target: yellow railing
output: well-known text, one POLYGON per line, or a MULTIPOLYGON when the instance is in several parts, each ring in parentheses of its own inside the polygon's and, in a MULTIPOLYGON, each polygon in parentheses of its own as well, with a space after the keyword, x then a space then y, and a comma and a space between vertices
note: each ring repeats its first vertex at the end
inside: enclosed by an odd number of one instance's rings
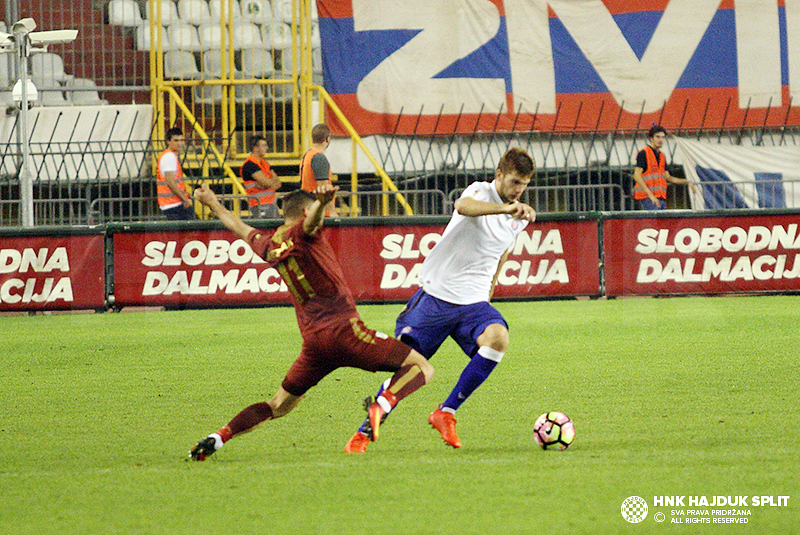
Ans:
POLYGON ((158 122, 153 130, 154 147, 162 145, 167 127, 182 124, 185 131, 194 131, 203 144, 198 153, 187 152, 186 162, 189 167, 200 169, 203 177, 208 177, 212 168, 222 169, 224 180, 232 186, 234 195, 244 195, 244 188, 233 167, 241 165, 250 150, 242 140, 247 133, 265 135, 265 130, 272 126, 271 151, 266 158, 275 166, 298 165, 301 157, 310 145, 310 132, 316 122, 322 122, 325 105, 337 118, 352 139, 351 202, 350 215, 358 215, 358 186, 357 159, 359 146, 372 164, 386 194, 382 196, 381 213, 389 216, 390 197, 394 195, 404 214, 413 215, 412 210, 407 201, 325 89, 314 83, 312 61, 312 21, 310 0, 292 0, 291 49, 270 52, 273 62, 280 61, 280 70, 271 78, 241 78, 241 73, 236 70, 235 23, 232 0, 221 0, 220 26, 221 46, 219 50, 207 50, 193 57, 203 63, 207 54, 219 54, 219 77, 210 78, 166 79, 163 35, 157 28, 163 27, 162 1, 149 0, 151 41, 150 55, 152 102, 158 122), (256 104, 237 101, 237 89, 245 86, 259 87, 263 95, 281 95, 281 98, 263 99, 256 104), (186 95, 204 88, 222 95, 217 104, 206 108, 201 101, 187 100, 186 95), (322 109, 317 119, 311 113, 316 104, 322 109), (289 130, 281 130, 289 120, 292 126, 289 130), (265 124, 268 115, 273 121, 273 125, 265 124), (208 134, 212 131, 220 133, 214 138, 208 134), (278 123, 276 117, 282 117, 282 123, 278 123))
POLYGON ((351 212, 358 214, 358 179, 357 164, 358 148, 360 148, 373 166, 376 174, 381 180, 382 188, 386 193, 382 196, 381 211, 384 216, 389 215, 389 197, 394 195, 406 215, 413 215, 413 210, 403 195, 364 143, 361 137, 355 130, 339 107, 322 86, 310 86, 308 89, 307 104, 313 100, 313 93, 319 94, 319 101, 325 103, 349 135, 351 139, 351 153, 352 157, 351 176, 351 212))

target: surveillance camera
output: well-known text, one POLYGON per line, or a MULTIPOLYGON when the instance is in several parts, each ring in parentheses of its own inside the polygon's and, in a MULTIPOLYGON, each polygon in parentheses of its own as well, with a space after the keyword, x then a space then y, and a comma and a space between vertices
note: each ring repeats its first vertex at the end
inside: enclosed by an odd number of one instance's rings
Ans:
POLYGON ((13 34, 26 34, 35 30, 36 28, 36 22, 31 18, 25 18, 13 24, 12 29, 13 34))
MULTIPOLYGON (((27 85, 26 96, 29 108, 33 106, 33 104, 39 100, 38 90, 32 80, 27 80, 27 85)), ((12 92, 12 99, 20 108, 22 104, 22 81, 18 80, 13 87, 12 92)))
POLYGON ((31 33, 29 35, 29 39, 32 45, 37 46, 73 42, 76 38, 79 30, 52 30, 50 31, 43 31, 31 33))

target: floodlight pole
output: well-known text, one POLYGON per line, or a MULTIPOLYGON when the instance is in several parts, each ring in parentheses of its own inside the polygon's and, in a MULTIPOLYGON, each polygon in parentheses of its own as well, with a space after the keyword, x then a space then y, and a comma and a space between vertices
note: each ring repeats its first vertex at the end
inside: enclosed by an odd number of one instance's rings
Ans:
POLYGON ((21 84, 21 106, 19 115, 22 151, 22 158, 19 176, 20 200, 20 209, 21 223, 23 227, 34 227, 33 194, 33 179, 30 168, 30 150, 28 128, 28 78, 27 74, 29 41, 28 32, 15 34, 18 54, 18 62, 21 84))

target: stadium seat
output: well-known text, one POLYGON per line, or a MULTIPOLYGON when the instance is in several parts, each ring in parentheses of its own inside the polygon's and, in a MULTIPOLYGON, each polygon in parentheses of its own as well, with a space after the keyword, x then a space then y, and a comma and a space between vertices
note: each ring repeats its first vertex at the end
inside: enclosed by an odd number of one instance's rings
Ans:
POLYGON ((292 23, 292 0, 274 0, 273 7, 273 17, 275 21, 279 21, 287 23, 292 23))
POLYGON ((263 86, 256 84, 252 85, 239 85, 235 86, 235 100, 240 103, 248 103, 259 102, 265 100, 265 95, 263 86))
POLYGON ((222 86, 218 85, 211 85, 207 86, 193 86, 192 90, 193 102, 201 104, 217 104, 221 103, 223 95, 222 86))
POLYGON ((293 46, 292 45, 292 38, 290 26, 282 22, 274 21, 272 23, 263 25, 262 28, 262 36, 264 46, 275 50, 279 50, 293 46))
MULTIPOLYGON (((173 0, 155 0, 156 2, 160 1, 161 9, 161 19, 162 25, 167 26, 179 22, 179 16, 177 6, 173 0)), ((157 13, 151 13, 151 2, 147 1, 146 16, 147 20, 151 20, 151 16, 155 17, 157 13)))
POLYGON ((167 31, 170 46, 170 50, 183 50, 197 52, 202 50, 197 28, 190 24, 182 23, 178 23, 170 26, 167 31))
POLYGON ((38 54, 33 54, 30 59, 31 63, 31 77, 40 80, 54 80, 60 82, 67 82, 75 77, 65 73, 63 60, 58 54, 52 53, 40 53, 38 54))
POLYGON ((164 54, 164 76, 168 79, 194 80, 202 77, 196 63, 194 54, 187 51, 169 51, 164 54))
POLYGON ((245 48, 258 48, 264 46, 259 27, 254 23, 245 21, 235 22, 233 27, 234 45, 234 49, 239 50, 245 48))
POLYGON ((243 0, 241 4, 242 15, 243 19, 260 24, 269 24, 273 19, 273 15, 271 5, 269 0, 243 0))
POLYGON ((249 78, 268 78, 272 76, 275 70, 274 67, 273 55, 271 51, 263 48, 246 48, 242 50, 241 57, 242 72, 244 77, 249 78))
MULTIPOLYGON (((210 50, 203 53, 202 62, 202 72, 203 78, 222 78, 222 57, 219 50, 210 50)), ((233 64, 233 78, 241 78, 242 73, 233 64)))
POLYGON ((55 86, 59 86, 58 82, 50 81, 46 84, 42 80, 33 82, 39 87, 39 104, 43 106, 53 107, 54 106, 71 106, 72 102, 67 98, 63 90, 59 89, 41 89, 42 87, 55 86))
MULTIPOLYGON (((209 6, 212 20, 218 23, 222 20, 221 5, 221 0, 209 0, 209 6)), ((230 3, 226 5, 232 12, 232 19, 234 20, 243 18, 242 17, 241 7, 238 0, 229 0, 230 3)), ((230 20, 228 13, 230 12, 226 12, 225 20, 230 20)))
POLYGON ((101 99, 97 90, 97 86, 93 80, 82 78, 75 78, 67 83, 66 89, 70 96, 72 104, 78 106, 88 106, 107 105, 109 101, 101 99))
POLYGON ((134 27, 140 24, 143 21, 138 3, 134 0, 111 0, 108 5, 108 18, 111 25, 134 27))
POLYGON ((198 29, 199 37, 203 50, 220 50, 222 46, 222 32, 219 22, 210 22, 200 26, 198 29))
POLYGON ((212 20, 209 6, 206 0, 179 0, 178 7, 179 15, 182 23, 198 26, 204 23, 211 22, 212 20))
MULTIPOLYGON (((272 85, 271 100, 277 102, 284 102, 290 100, 292 97, 292 84, 275 84, 277 85, 272 85)), ((273 79, 284 80, 291 80, 292 78, 291 73, 276 73, 273 79)))
MULTIPOLYGON (((155 40, 151 36, 150 22, 145 20, 140 25, 136 27, 136 46, 138 51, 149 51, 151 46, 155 46, 155 40)), ((170 50, 169 42, 165 28, 162 25, 161 30, 162 51, 166 51, 170 50)))

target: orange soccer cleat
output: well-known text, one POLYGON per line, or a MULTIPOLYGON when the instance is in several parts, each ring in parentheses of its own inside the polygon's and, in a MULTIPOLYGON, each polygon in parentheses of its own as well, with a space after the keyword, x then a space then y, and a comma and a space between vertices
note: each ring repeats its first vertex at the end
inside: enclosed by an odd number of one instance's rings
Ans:
POLYGON ((456 419, 452 413, 442 411, 440 405, 429 417, 429 422, 433 428, 439 431, 445 443, 446 443, 454 448, 461 448, 461 443, 455 429, 456 419))
POLYGON ((368 445, 371 439, 365 434, 359 431, 357 431, 351 438, 346 445, 344 449, 345 453, 365 453, 368 445))

